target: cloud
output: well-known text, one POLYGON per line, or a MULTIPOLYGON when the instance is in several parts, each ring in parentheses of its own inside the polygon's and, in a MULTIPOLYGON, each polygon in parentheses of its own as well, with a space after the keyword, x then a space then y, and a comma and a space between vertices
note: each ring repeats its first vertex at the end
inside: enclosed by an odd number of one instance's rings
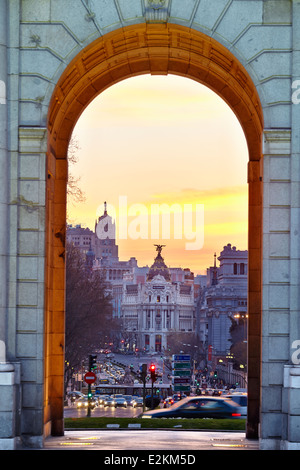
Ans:
POLYGON ((177 203, 182 204, 195 203, 207 205, 211 209, 218 209, 227 205, 230 204, 237 206, 241 204, 247 204, 248 192, 247 185, 241 185, 237 186, 220 187, 202 190, 203 189, 189 188, 184 188, 179 191, 160 193, 153 194, 147 202, 150 204, 154 202, 158 203, 177 203))
POLYGON ((86 129, 94 129, 104 127, 116 126, 129 127, 131 119, 136 120, 136 126, 141 127, 151 125, 169 126, 174 124, 180 115, 182 127, 190 124, 197 118, 200 125, 212 121, 216 127, 217 122, 225 117, 233 114, 229 107, 221 98, 208 88, 192 80, 177 76, 155 76, 145 75, 124 80, 102 92, 89 106, 80 117, 80 125, 86 129))

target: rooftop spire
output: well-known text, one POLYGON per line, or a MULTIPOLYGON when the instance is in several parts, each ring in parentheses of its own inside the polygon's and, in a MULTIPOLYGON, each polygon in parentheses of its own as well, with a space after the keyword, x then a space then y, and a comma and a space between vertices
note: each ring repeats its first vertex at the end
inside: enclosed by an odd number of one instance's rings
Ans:
POLYGON ((218 284, 217 275, 216 258, 216 253, 214 253, 214 267, 213 274, 212 285, 216 285, 218 284))

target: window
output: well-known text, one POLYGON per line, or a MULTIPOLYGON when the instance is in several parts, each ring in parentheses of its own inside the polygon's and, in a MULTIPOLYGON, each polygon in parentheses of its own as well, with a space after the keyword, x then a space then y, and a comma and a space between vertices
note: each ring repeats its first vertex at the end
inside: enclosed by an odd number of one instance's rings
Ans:
POLYGON ((161 335, 156 335, 155 338, 155 352, 161 352, 161 345, 162 339, 161 335))
POLYGON ((181 407, 181 409, 186 410, 197 410, 199 407, 199 402, 198 400, 196 401, 192 401, 187 403, 181 407))
POLYGON ((220 402, 213 400, 202 400, 200 403, 201 410, 202 409, 220 409, 223 407, 222 402, 220 402))

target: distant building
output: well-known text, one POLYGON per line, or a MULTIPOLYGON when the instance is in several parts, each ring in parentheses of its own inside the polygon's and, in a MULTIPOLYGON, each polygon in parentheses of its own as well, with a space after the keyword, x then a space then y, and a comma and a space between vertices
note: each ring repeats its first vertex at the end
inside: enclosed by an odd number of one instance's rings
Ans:
POLYGON ((67 242, 71 243, 79 249, 84 255, 89 251, 93 251, 95 259, 110 259, 118 260, 118 245, 116 245, 115 226, 111 216, 108 215, 107 210, 106 201, 104 204, 104 213, 95 222, 95 230, 94 232, 88 228, 81 227, 81 224, 75 225, 67 225, 67 242))
POLYGON ((123 287, 122 310, 122 315, 124 334, 131 338, 133 344, 140 349, 147 351, 160 352, 167 348, 167 338, 170 333, 188 332, 193 333, 195 328, 194 288, 193 277, 189 270, 183 270, 179 268, 172 269, 167 267, 161 254, 161 246, 157 245, 158 253, 151 267, 140 273, 140 282, 136 282, 139 268, 131 275, 125 276, 123 287))
POLYGON ((105 201, 103 215, 99 217, 95 224, 95 233, 97 250, 95 254, 93 265, 93 270, 100 270, 103 274, 112 298, 113 316, 120 319, 121 313, 121 305, 123 286, 123 276, 126 274, 131 272, 137 265, 137 260, 133 257, 126 261, 120 261, 118 255, 118 246, 116 243, 116 227, 111 216, 107 212, 107 206, 105 201))
POLYGON ((67 242, 72 244, 80 250, 84 255, 88 252, 91 247, 95 253, 95 233, 88 228, 84 228, 79 224, 74 226, 72 225, 67 225, 67 229, 66 236, 67 242))
POLYGON ((121 304, 122 300, 123 290, 124 277, 129 275, 132 276, 132 274, 137 267, 137 261, 135 258, 131 258, 127 261, 120 261, 115 258, 111 258, 101 258, 95 259, 93 265, 93 269, 102 271, 105 280, 109 291, 112 297, 113 316, 117 318, 121 318, 121 304))
POLYGON ((132 271, 133 268, 137 266, 137 262, 135 258, 131 258, 127 261, 119 261, 118 252, 118 246, 116 243, 116 229, 114 221, 107 211, 107 205, 104 201, 104 212, 95 222, 95 233, 88 228, 84 228, 79 225, 74 226, 70 225, 67 226, 67 241, 71 243, 79 249, 85 255, 87 265, 92 269, 101 271, 107 286, 107 291, 112 295, 113 317, 120 317, 121 313, 121 305, 123 282, 123 275, 132 271))
POLYGON ((161 254, 162 245, 157 245, 157 255, 151 267, 139 267, 136 258, 133 257, 126 261, 119 261, 115 224, 107 212, 106 203, 104 203, 104 211, 95 224, 95 232, 79 225, 67 227, 67 241, 72 243, 85 254, 87 265, 93 269, 102 271, 108 290, 112 296, 113 316, 122 320, 123 334, 129 340, 128 344, 131 349, 135 346, 143 350, 160 352, 167 348, 168 336, 172 333, 196 333, 200 342, 206 349, 210 346, 215 356, 224 356, 229 352, 231 345, 230 336, 231 318, 236 314, 246 315, 247 311, 247 286, 248 252, 238 250, 228 243, 218 257, 219 265, 217 268, 215 253, 214 266, 208 267, 206 276, 194 276, 189 269, 167 267, 161 254))
POLYGON ((197 304, 197 333, 201 343, 207 347, 211 347, 213 355, 218 356, 224 356, 229 352, 231 345, 230 336, 231 318, 238 314, 243 315, 247 315, 247 287, 248 255, 248 251, 240 251, 228 244, 223 250, 218 258, 221 266, 216 267, 216 255, 214 266, 207 269, 207 285, 202 291, 197 304))
POLYGON ((108 203, 104 202, 104 214, 97 219, 99 220, 95 222, 95 258, 109 261, 114 262, 118 261, 118 246, 116 243, 116 229, 115 224, 111 216, 107 212, 107 204, 108 203))

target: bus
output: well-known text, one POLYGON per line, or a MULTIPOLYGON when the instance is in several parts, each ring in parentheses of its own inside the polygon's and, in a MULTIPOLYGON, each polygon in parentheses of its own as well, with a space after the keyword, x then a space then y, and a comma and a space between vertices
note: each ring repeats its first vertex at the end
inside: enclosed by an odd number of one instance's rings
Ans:
MULTIPOLYGON (((139 396, 143 396, 143 386, 142 382, 137 384, 102 384, 95 386, 94 390, 96 395, 113 395, 117 394, 139 396)), ((153 390, 155 395, 160 395, 163 399, 172 394, 172 389, 171 384, 154 384, 153 390)), ((145 388, 145 392, 146 396, 151 395, 152 385, 148 383, 145 388)))

